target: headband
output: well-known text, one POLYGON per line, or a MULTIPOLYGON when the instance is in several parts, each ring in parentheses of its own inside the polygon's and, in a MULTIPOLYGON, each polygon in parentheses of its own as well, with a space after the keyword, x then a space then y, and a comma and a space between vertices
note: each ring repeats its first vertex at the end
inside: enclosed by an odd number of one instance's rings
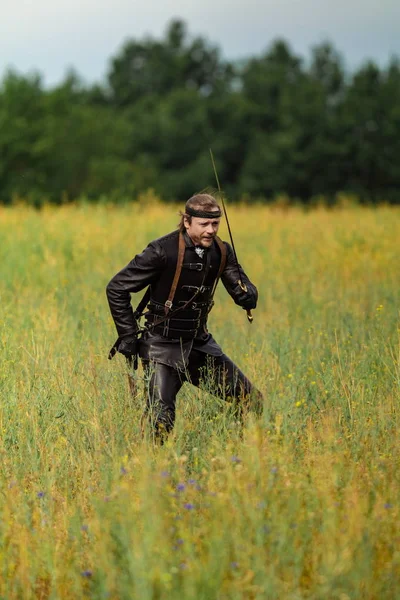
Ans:
POLYGON ((190 207, 185 208, 185 213, 193 217, 197 217, 201 218, 212 219, 221 217, 222 214, 220 208, 216 211, 207 211, 197 210, 190 207))

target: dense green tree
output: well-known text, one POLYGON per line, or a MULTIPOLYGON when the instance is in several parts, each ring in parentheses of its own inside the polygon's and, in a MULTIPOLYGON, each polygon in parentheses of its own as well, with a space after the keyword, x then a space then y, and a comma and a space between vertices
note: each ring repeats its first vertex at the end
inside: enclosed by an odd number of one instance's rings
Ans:
POLYGON ((124 107, 129 106, 146 96, 154 95, 160 97, 176 89, 182 88, 196 90, 206 94, 230 84, 231 67, 221 61, 219 49, 210 45, 201 36, 190 41, 187 31, 186 26, 181 20, 175 20, 169 25, 164 39, 159 41, 148 38, 142 41, 131 40, 126 43, 119 54, 113 58, 108 76, 108 82, 111 92, 111 100, 117 107, 124 107))
MULTIPOLYGON (((218 175, 223 190, 231 196, 236 198, 240 196, 242 191, 239 187, 242 166, 248 151, 250 141, 253 135, 253 129, 249 124, 251 109, 248 100, 239 90, 217 94, 212 94, 206 101, 210 131, 210 146, 215 157, 218 175)), ((211 185, 216 185, 209 154, 208 169, 211 185)))
POLYGON ((128 141, 128 127, 123 115, 116 114, 108 107, 88 104, 85 97, 74 86, 74 82, 67 80, 64 84, 54 89, 46 95, 46 113, 43 122, 40 143, 37 149, 46 183, 46 189, 51 190, 54 197, 64 196, 72 199, 84 193, 91 195, 107 194, 120 187, 129 192, 135 191, 125 181, 128 170, 126 162, 121 159, 128 141))
POLYGON ((354 74, 343 101, 339 124, 343 133, 342 138, 344 159, 342 165, 341 180, 344 189, 351 191, 368 200, 395 199, 398 193, 395 189, 400 183, 399 171, 396 165, 399 148, 399 104, 400 94, 398 65, 394 64, 386 71, 381 71, 375 63, 369 62, 354 74), (390 198, 386 197, 389 192, 390 198))
MULTIPOLYGON (((193 90, 187 89, 178 89, 156 102, 153 97, 137 102, 128 113, 131 124, 131 135, 128 154, 134 165, 147 163, 151 165, 151 171, 158 173, 151 186, 163 197, 167 199, 186 196, 201 186, 208 173, 204 167, 204 155, 207 155, 211 137, 206 105, 206 99, 193 90)), ((209 163, 207 171, 211 173, 209 163)))
POLYGON ((253 195, 270 197, 275 194, 285 192, 302 197, 306 195, 307 191, 302 184, 304 176, 302 172, 301 136, 309 138, 310 134, 302 120, 311 112, 315 118, 314 110, 309 111, 307 78, 304 72, 301 59, 295 56, 284 41, 278 41, 262 57, 252 59, 245 68, 242 75, 244 97, 248 99, 249 107, 249 126, 251 133, 240 176, 240 188, 253 195))
POLYGON ((345 75, 343 61, 341 57, 330 43, 326 42, 312 48, 310 74, 311 78, 320 86, 324 89, 326 97, 327 104, 331 106, 336 104, 341 98, 345 89, 345 75))
POLYGON ((36 74, 24 77, 10 70, 5 76, 0 87, 0 199, 5 202, 10 201, 13 196, 32 197, 43 190, 43 179, 40 158, 37 152, 37 145, 39 141, 45 116, 44 99, 44 93, 40 76, 36 74))
POLYGON ((383 74, 383 85, 382 98, 384 114, 379 123, 381 130, 382 143, 377 150, 380 155, 380 161, 384 166, 384 175, 381 182, 380 189, 380 199, 384 199, 390 201, 400 203, 400 159, 400 60, 393 59, 383 74))

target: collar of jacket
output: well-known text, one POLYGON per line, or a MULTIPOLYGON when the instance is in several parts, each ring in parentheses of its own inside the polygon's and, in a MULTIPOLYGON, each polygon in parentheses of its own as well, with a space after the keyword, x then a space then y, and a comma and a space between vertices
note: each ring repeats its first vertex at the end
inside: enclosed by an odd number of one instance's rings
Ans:
POLYGON ((183 235, 185 242, 186 247, 195 247, 195 245, 190 237, 186 231, 183 234, 183 235))

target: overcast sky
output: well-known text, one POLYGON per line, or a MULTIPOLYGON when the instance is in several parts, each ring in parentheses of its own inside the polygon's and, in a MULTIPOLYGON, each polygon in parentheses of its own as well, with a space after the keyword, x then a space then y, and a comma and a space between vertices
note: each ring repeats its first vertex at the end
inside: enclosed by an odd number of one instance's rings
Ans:
POLYGON ((309 55, 310 47, 324 40, 330 40, 344 57, 347 68, 352 69, 370 58, 385 66, 392 55, 400 56, 400 0, 146 0, 32 0, 0 0, 0 76, 10 66, 24 73, 30 70, 38 70, 44 77, 46 84, 52 85, 60 81, 69 67, 73 67, 88 81, 100 81, 107 71, 109 59, 117 53, 126 39, 142 37, 149 34, 155 37, 161 37, 172 18, 180 18, 187 22, 190 35, 202 35, 221 48, 224 57, 234 59, 262 53, 276 37, 283 37, 290 43, 294 51, 304 56, 309 55))

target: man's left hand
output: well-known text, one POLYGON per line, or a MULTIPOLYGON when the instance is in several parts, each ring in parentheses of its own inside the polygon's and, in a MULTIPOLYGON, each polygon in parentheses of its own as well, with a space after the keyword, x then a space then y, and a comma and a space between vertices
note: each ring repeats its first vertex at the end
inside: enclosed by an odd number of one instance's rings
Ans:
POLYGON ((118 352, 122 354, 129 359, 137 354, 137 338, 133 336, 128 336, 123 338, 122 338, 118 346, 118 352))
POLYGON ((251 294, 247 294, 243 299, 239 298, 239 303, 242 308, 246 310, 251 310, 256 308, 256 304, 257 304, 255 297, 251 294))
POLYGON ((239 294, 236 295, 236 303, 244 309, 247 310, 251 310, 256 308, 257 302, 257 297, 250 291, 246 291, 241 290, 239 294))

